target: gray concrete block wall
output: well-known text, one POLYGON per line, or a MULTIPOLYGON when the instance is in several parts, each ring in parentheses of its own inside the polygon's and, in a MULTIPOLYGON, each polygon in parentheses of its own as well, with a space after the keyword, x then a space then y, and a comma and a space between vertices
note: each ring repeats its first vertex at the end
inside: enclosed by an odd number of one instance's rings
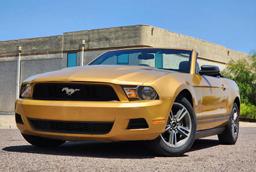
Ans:
POLYGON ((141 45, 141 25, 136 25, 138 26, 115 27, 114 28, 100 29, 89 30, 74 32, 68 32, 64 33, 63 37, 64 47, 63 46, 64 51, 71 51, 81 49, 80 47, 82 43, 82 40, 85 40, 85 49, 89 50, 98 49, 114 48, 121 47, 131 47, 141 45))
POLYGON ((17 56, 17 46, 23 46, 23 55, 51 54, 72 51, 81 51, 82 40, 85 40, 85 49, 89 51, 90 50, 111 49, 116 48, 149 46, 156 47, 179 48, 193 49, 198 51, 200 57, 214 61, 218 61, 226 64, 231 58, 236 59, 245 57, 247 54, 226 48, 220 45, 212 43, 191 37, 168 31, 164 29, 153 26, 145 25, 136 25, 134 26, 116 27, 112 28, 88 30, 73 32, 67 32, 62 35, 47 37, 6 41, 0 41, 0 57, 13 56, 17 56))
POLYGON ((203 58, 210 61, 213 61, 226 64, 227 63, 232 59, 237 60, 235 59, 244 58, 248 56, 248 54, 233 50, 227 48, 217 44, 212 43, 202 40, 176 33, 168 31, 164 29, 152 26, 140 26, 142 27, 141 38, 141 44, 146 45, 148 45, 154 47, 162 47, 171 48, 192 49, 196 50, 199 54, 199 57, 203 58))
POLYGON ((63 51, 62 50, 63 38, 61 35, 59 36, 42 37, 38 38, 25 39, 6 41, 0 41, 0 57, 15 56, 17 55, 17 46, 21 46, 22 48, 23 55, 32 55, 43 54, 51 54, 59 52, 63 51))
POLYGON ((17 73, 16 66, 17 65, 16 61, 1 61, 0 64, 0 114, 7 114, 13 112, 14 108, 14 103, 16 96, 16 91, 15 93, 16 87, 16 71, 17 73))
MULTIPOLYGON (((17 58, 8 58, 12 60, 6 60, 0 59, 0 110, 0 114, 6 114, 13 113, 14 111, 15 102, 16 96, 16 85, 17 61, 16 63, 17 58)), ((27 56, 22 56, 21 67, 21 82, 29 76, 37 74, 61 69, 66 67, 66 59, 65 57, 64 59, 62 54, 50 54, 45 55, 27 56)))
POLYGON ((30 76, 37 74, 43 73, 47 72, 61 69, 66 67, 66 59, 60 58, 55 58, 51 59, 47 59, 29 60, 23 60, 21 63, 21 82, 30 76))

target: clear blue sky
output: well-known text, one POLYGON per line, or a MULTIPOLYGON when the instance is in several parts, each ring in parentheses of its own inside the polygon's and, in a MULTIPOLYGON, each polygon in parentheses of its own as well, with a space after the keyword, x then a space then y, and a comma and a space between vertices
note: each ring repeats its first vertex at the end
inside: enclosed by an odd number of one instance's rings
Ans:
POLYGON ((9 40, 23 38, 37 37, 61 34, 64 32, 90 29, 139 24, 148 24, 164 28, 171 31, 180 33, 224 45, 226 47, 250 53, 256 50, 256 0, 163 0, 89 0, 6 0, 0 2, 0 40, 9 40))

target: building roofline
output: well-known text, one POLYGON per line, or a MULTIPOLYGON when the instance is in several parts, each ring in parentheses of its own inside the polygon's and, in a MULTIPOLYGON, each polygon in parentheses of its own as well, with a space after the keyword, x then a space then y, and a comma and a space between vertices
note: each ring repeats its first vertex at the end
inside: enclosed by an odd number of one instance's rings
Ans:
POLYGON ((153 47, 181 49, 196 50, 201 57, 212 58, 226 63, 231 56, 238 58, 248 56, 248 54, 240 51, 230 49, 218 44, 178 33, 173 32, 159 27, 145 24, 139 24, 137 25, 133 25, 104 28, 85 30, 70 32, 65 32, 61 35, 45 36, 46 37, 27 38, 12 40, 0 41, 0 58, 2 57, 17 56, 17 46, 22 46, 23 51, 21 52, 27 55, 40 54, 48 54, 71 51, 79 51, 83 40, 86 42, 85 49, 89 50, 120 49, 129 47, 153 47), (218 53, 216 55, 212 52, 218 53))

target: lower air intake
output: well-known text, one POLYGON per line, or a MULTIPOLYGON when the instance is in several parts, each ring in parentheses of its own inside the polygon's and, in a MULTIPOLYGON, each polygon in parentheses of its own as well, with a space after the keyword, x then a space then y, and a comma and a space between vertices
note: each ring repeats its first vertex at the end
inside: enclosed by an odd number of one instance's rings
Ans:
POLYGON ((112 128, 113 124, 113 122, 75 122, 61 121, 43 120, 33 119, 29 119, 29 121, 32 127, 36 130, 50 132, 64 133, 81 134, 106 134, 110 132, 112 128))

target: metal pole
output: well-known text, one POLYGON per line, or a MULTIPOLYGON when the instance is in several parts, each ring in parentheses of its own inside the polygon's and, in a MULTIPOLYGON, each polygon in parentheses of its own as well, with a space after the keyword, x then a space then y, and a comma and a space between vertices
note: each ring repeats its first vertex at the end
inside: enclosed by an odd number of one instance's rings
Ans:
POLYGON ((18 46, 18 51, 17 66, 17 70, 16 85, 16 99, 20 98, 19 97, 20 91, 20 75, 21 71, 20 73, 21 63, 21 57, 22 47, 20 46, 18 46))
POLYGON ((85 44, 85 40, 82 40, 82 46, 81 53, 80 62, 80 66, 83 66, 84 64, 84 56, 85 44))

